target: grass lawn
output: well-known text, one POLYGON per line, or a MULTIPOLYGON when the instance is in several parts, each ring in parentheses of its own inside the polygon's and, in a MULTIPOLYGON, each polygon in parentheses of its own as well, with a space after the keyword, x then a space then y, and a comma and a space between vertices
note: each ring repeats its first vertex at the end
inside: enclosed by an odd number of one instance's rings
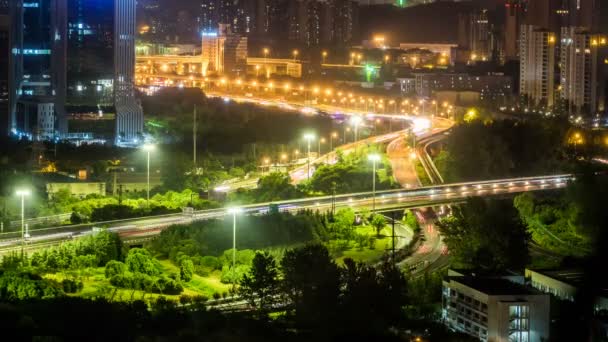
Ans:
MULTIPOLYGON (((113 300, 119 301, 123 301, 147 298, 156 298, 162 295, 155 293, 146 293, 145 291, 124 289, 117 289, 110 284, 109 280, 105 278, 105 267, 93 268, 83 272, 79 276, 84 285, 82 291, 71 295, 89 298, 102 296, 111 297, 114 292, 113 300)), ((183 282, 184 291, 179 295, 164 295, 164 297, 173 300, 178 300, 180 295, 190 295, 188 296, 202 295, 211 298, 214 293, 221 293, 229 291, 230 285, 220 283, 220 271, 215 271, 207 277, 202 277, 195 274, 190 282, 183 282)), ((60 281, 66 278, 76 277, 78 275, 73 271, 65 271, 61 272, 47 274, 43 277, 60 281)), ((168 260, 161 260, 160 262, 163 268, 166 273, 178 273, 180 269, 168 260)))
MULTIPOLYGON (((203 295, 210 298, 215 292, 220 293, 227 292, 231 286, 230 284, 224 284, 220 282, 220 271, 214 271, 208 277, 204 277, 194 274, 192 280, 188 283, 183 282, 184 289, 183 294, 192 295, 203 295)), ((179 268, 169 260, 159 260, 165 271, 171 273, 179 273, 179 268)))
MULTIPOLYGON (((350 258, 356 261, 368 263, 373 263, 379 261, 382 256, 391 246, 391 240, 388 228, 386 227, 380 231, 380 238, 375 239, 374 248, 372 249, 368 247, 361 249, 357 247, 350 248, 342 251, 340 257, 336 258, 336 262, 342 265, 345 258, 350 258)), ((360 234, 371 235, 375 236, 376 234, 375 229, 370 226, 360 226, 356 228, 356 232, 360 234)))

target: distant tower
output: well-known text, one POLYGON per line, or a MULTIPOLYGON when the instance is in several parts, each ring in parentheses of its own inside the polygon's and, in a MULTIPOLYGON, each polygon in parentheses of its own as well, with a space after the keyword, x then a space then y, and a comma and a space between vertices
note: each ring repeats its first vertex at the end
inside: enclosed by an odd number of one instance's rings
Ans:
POLYGON ((135 97, 134 86, 135 46, 136 24, 135 20, 136 0, 115 0, 115 12, 114 59, 115 63, 114 70, 114 84, 116 115, 115 130, 115 143, 121 145, 131 145, 142 143, 144 122, 143 117, 143 111, 140 104, 135 97))

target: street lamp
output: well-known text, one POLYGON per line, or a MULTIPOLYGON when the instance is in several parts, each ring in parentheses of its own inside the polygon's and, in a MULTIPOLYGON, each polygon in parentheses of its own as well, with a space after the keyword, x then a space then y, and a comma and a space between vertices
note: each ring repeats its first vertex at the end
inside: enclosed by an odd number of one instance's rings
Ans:
POLYGON ((300 52, 296 49, 297 50, 293 50, 293 53, 294 61, 298 60, 297 59, 297 57, 299 53, 300 52))
POLYGON ((305 135, 304 133, 304 138, 307 142, 307 179, 310 179, 310 157, 311 141, 314 140, 315 136, 314 134, 310 133, 306 133, 305 135))
POLYGON ((150 155, 151 151, 155 150, 156 146, 152 144, 146 144, 142 147, 147 153, 147 203, 149 206, 150 192, 150 155))
POLYGON ((328 54, 327 51, 323 51, 322 54, 323 64, 327 63, 326 62, 326 58, 328 54))
POLYGON ((373 153, 375 154, 370 154, 368 157, 369 160, 372 161, 373 166, 372 181, 372 191, 373 195, 372 206, 372 212, 376 211, 375 210, 375 193, 376 189, 375 185, 376 169, 376 163, 381 160, 381 156, 378 154, 373 153))
MULTIPOLYGON (((269 162, 270 164, 270 159, 268 158, 264 158, 263 162, 264 166, 267 166, 266 167, 269 174, 270 172, 270 167, 269 162)), ((262 167, 262 174, 263 172, 264 167, 262 167)))
POLYGON ((236 218, 237 214, 242 213, 242 208, 233 207, 228 209, 228 213, 233 215, 233 258, 232 263, 233 277, 233 286, 235 286, 235 282, 234 284, 235 279, 234 274, 235 274, 236 254, 236 218))
POLYGON ((333 151, 333 139, 337 138, 338 135, 337 132, 332 132, 330 138, 330 151, 333 151))
POLYGON ((16 191, 16 195, 21 197, 21 221, 22 239, 22 243, 25 237, 25 208, 25 197, 31 195, 31 191, 27 189, 20 189, 16 191))
POLYGON ((320 138, 318 141, 318 155, 320 158, 321 154, 321 144, 324 144, 326 142, 325 138, 320 138))
POLYGON ((354 142, 357 142, 358 140, 358 127, 362 122, 362 118, 358 116, 352 116, 350 120, 350 123, 353 125, 354 129, 354 142))

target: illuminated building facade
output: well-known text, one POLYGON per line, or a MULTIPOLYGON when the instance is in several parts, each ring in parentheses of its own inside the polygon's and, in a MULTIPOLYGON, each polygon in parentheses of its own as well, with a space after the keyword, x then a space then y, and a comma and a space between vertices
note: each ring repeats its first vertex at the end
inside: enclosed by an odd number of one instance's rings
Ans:
POLYGON ((560 74, 561 98, 565 103, 569 115, 592 115, 605 111, 604 84, 600 80, 608 43, 606 35, 592 34, 583 27, 564 27, 561 31, 560 74))
POLYGON ((207 31, 202 33, 202 47, 203 75, 212 74, 210 73, 221 74, 238 75, 246 73, 247 63, 247 47, 248 41, 247 37, 239 34, 233 33, 230 25, 220 24, 218 31, 207 31))
POLYGON ((67 127, 63 105, 65 98, 65 65, 64 61, 66 45, 65 32, 65 0, 41 0, 34 2, 19 0, 9 2, 10 10, 10 26, 9 89, 9 113, 8 126, 10 134, 40 140, 49 139, 59 136, 67 131, 67 127))
POLYGON ((530 105, 538 105, 551 108, 554 104, 555 91, 554 87, 555 81, 555 48, 557 41, 555 33, 532 25, 522 25, 521 28, 519 44, 520 44, 520 94, 525 95, 528 99, 530 105))

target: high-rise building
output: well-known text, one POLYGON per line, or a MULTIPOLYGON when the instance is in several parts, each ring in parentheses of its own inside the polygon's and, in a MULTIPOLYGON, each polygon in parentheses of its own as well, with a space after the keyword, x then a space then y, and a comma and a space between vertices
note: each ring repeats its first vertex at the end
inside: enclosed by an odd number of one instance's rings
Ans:
POLYGON ((252 7, 248 11, 249 15, 252 17, 254 29, 252 31, 259 36, 271 36, 279 38, 283 37, 285 29, 282 26, 282 19, 284 19, 286 13, 282 13, 287 4, 286 1, 278 0, 257 0, 251 1, 252 7))
POLYGON ((143 112, 135 97, 134 87, 135 39, 136 26, 135 21, 135 0, 67 0, 66 21, 68 46, 65 61, 67 66, 66 79, 66 102, 73 108, 83 107, 87 110, 107 109, 115 112, 116 117, 114 137, 115 143, 121 145, 135 144, 141 142, 143 137, 143 112))
POLYGON ((219 30, 213 31, 207 31, 202 33, 202 45, 203 75, 212 74, 210 73, 236 75, 245 74, 247 65, 247 53, 248 37, 232 32, 229 24, 219 24, 219 30))
POLYGON ((53 138, 65 133, 67 127, 63 108, 65 81, 65 0, 43 0, 37 1, 35 6, 22 0, 10 1, 11 34, 11 51, 9 73, 9 127, 11 134, 28 137, 40 140, 53 138))
POLYGON ((334 43, 338 45, 348 45, 355 41, 356 37, 358 36, 359 18, 359 6, 351 0, 335 0, 334 5, 335 12, 334 21, 334 43))
POLYGON ((583 27, 592 32, 599 32, 601 17, 600 0, 570 0, 570 9, 569 7, 570 21, 569 26, 583 27))
POLYGON ((532 25, 521 25, 520 42, 520 94, 527 96, 531 104, 552 107, 554 104, 554 78, 555 56, 555 45, 557 41, 555 33, 545 29, 532 25))
POLYGON ((468 13, 463 13, 459 15, 458 26, 458 43, 459 47, 468 50, 473 61, 478 60, 486 61, 490 59, 492 54, 491 47, 491 34, 487 11, 485 8, 468 13))
POLYGON ((67 101, 69 105, 108 106, 114 105, 114 6, 110 6, 106 0, 68 0, 68 18, 67 25, 68 29, 67 86, 67 101))
POLYGON ((605 111, 604 98, 605 91, 604 84, 601 80, 602 72, 601 72, 606 54, 608 39, 606 35, 594 34, 581 27, 563 27, 561 33, 560 71, 561 99, 565 102, 569 115, 591 115, 605 111))
POLYGON ((522 0, 506 0, 505 5, 505 20, 503 34, 502 50, 504 55, 503 60, 506 61, 519 59, 519 51, 520 27, 522 23, 524 12, 524 4, 522 0))
POLYGON ((8 120, 9 106, 9 66, 10 44, 9 40, 10 36, 10 18, 8 14, 8 1, 0 1, 0 136, 7 136, 9 132, 8 130, 9 124, 8 120))
POLYGON ((218 16, 218 5, 217 0, 200 0, 199 29, 203 32, 207 32, 215 30, 217 27, 219 19, 218 16))
POLYGON ((535 26, 555 32, 559 32, 559 18, 560 16, 558 12, 563 6, 561 0, 528 0, 525 20, 525 24, 535 26))
POLYGON ((115 143, 120 145, 123 144, 138 144, 142 142, 143 138, 143 130, 144 126, 143 111, 135 96, 134 86, 135 82, 135 45, 136 31, 135 26, 136 14, 136 0, 115 0, 114 19, 114 90, 116 114, 115 127, 115 143))
POLYGON ((342 45, 350 43, 355 39, 358 20, 358 5, 355 1, 345 0, 322 1, 320 0, 298 0, 289 2, 288 13, 288 40, 296 42, 309 47, 323 45, 342 45))
MULTIPOLYGON (((262 8, 266 6, 266 2, 270 3, 271 0, 261 1, 263 0, 249 0, 245 1, 229 0, 198 0, 199 5, 198 24, 199 32, 206 32, 215 31, 219 24, 227 24, 231 25, 232 32, 243 34, 255 33, 258 19, 257 14, 263 14, 262 8)), ((259 20, 264 20, 262 16, 259 20)))

